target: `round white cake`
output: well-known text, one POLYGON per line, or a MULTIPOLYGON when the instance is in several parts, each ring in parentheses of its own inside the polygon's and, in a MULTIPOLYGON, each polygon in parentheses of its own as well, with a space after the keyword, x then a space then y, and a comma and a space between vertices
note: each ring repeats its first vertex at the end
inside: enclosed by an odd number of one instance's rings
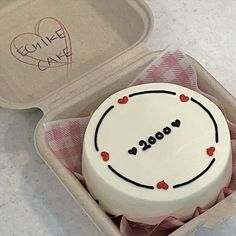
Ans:
POLYGON ((214 204, 221 189, 229 184, 232 171, 231 142, 227 123, 220 109, 204 96, 189 89, 177 85, 162 83, 153 83, 128 88, 115 93, 104 101, 93 114, 86 130, 84 139, 82 169, 88 189, 94 198, 105 211, 115 216, 122 215, 132 221, 150 224, 156 224, 158 217, 173 216, 185 221, 192 217, 196 207, 207 208, 214 204))

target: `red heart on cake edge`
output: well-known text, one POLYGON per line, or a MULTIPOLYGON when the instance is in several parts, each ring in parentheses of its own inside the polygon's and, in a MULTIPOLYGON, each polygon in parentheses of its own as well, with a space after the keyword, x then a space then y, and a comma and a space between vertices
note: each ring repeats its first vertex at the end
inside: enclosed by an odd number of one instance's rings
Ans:
POLYGON ((100 153, 102 154, 101 155, 104 161, 108 161, 109 159, 109 153, 104 151, 100 153))
POLYGON ((212 147, 207 148, 206 151, 208 156, 213 156, 215 151, 215 147, 212 146, 212 147))
POLYGON ((163 179, 162 181, 158 182, 156 186, 159 190, 160 189, 166 190, 170 187, 169 186, 163 179))
POLYGON ((182 93, 179 97, 182 103, 183 102, 187 102, 189 99, 189 97, 183 94, 182 93))
POLYGON ((128 101, 128 97, 126 96, 123 97, 118 99, 118 103, 121 104, 126 104, 128 101))

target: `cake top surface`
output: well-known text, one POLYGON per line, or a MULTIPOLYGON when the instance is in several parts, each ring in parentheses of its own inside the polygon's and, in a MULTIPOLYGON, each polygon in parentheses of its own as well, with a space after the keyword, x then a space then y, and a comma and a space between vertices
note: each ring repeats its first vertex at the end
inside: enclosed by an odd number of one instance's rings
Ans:
POLYGON ((210 187, 224 170, 231 155, 230 136, 226 120, 218 107, 207 98, 196 92, 186 88, 172 84, 160 83, 153 83, 131 87, 115 93, 104 101, 93 114, 86 130, 83 149, 87 160, 102 180, 106 182, 112 188, 134 197, 152 201, 167 201, 186 198, 197 193, 198 189, 210 187))

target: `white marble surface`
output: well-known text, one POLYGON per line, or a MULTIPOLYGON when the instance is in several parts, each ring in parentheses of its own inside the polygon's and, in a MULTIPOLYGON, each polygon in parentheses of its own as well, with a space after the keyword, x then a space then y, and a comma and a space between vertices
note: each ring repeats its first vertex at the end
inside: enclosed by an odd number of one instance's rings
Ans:
MULTIPOLYGON (((40 111, 32 112, 12 111, 0 108, 0 221, 0 235, 8 236, 15 235, 19 236, 32 235, 37 236, 42 235, 46 236, 59 235, 67 236, 76 235, 96 236, 100 235, 93 225, 80 209, 74 202, 67 192, 37 155, 33 146, 33 132, 36 125, 41 116, 40 111)), ((236 19, 236 0, 210 0, 206 1, 200 0, 181 0, 177 1, 169 0, 146 0, 151 7, 155 18, 155 25, 153 33, 148 43, 150 48, 157 49, 162 49, 169 45, 173 44, 179 46, 202 63, 235 97, 236 95, 236 19)), ((4 5, 5 0, 0 0, 0 5, 4 5)))
POLYGON ((149 47, 156 50, 165 48, 169 45, 177 46, 199 61, 221 84, 235 96, 236 96, 236 70, 235 66, 236 60, 236 13, 236 0, 180 0, 176 1, 170 0, 146 0, 152 9, 155 19, 155 24, 153 33, 149 42, 149 47))

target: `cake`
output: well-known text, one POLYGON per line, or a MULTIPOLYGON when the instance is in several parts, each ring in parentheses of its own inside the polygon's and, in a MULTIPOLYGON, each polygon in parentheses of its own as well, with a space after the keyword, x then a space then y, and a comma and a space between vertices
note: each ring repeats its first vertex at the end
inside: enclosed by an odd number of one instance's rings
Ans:
POLYGON ((173 216, 184 221, 192 217, 196 207, 209 208, 214 204, 220 191, 229 184, 232 172, 231 143, 229 130, 224 116, 219 108, 207 98, 198 93, 187 88, 172 84, 162 83, 152 83, 127 88, 112 95, 103 102, 92 115, 85 133, 83 148, 82 171, 89 191, 93 197, 105 211, 115 216, 124 215, 128 220, 152 225, 156 224, 157 220, 167 216, 173 216))

